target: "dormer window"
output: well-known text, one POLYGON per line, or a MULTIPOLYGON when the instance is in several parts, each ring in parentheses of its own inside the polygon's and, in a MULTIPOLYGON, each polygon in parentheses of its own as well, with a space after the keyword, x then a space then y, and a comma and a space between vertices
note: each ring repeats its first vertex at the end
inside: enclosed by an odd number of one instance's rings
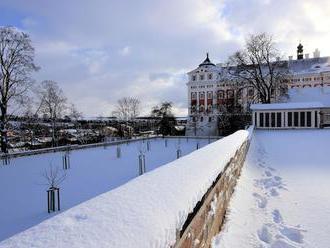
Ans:
POLYGON ((212 78, 212 74, 209 74, 208 77, 209 80, 213 79, 212 78))
POLYGON ((204 80, 204 75, 200 75, 200 80, 204 80))

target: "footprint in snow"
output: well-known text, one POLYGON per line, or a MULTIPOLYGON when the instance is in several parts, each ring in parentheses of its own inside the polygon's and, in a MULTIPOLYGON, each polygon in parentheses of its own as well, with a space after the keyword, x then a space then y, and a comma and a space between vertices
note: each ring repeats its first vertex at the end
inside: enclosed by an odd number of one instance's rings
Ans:
POLYGON ((296 247, 289 244, 286 241, 282 240, 276 240, 275 242, 271 244, 270 248, 296 248, 296 247))
POLYGON ((283 179, 279 176, 274 176, 274 179, 277 181, 281 181, 283 179))
POLYGON ((304 230, 299 229, 290 227, 285 227, 284 225, 284 227, 280 229, 280 233, 286 237, 290 240, 297 243, 303 243, 303 239, 304 237, 302 233, 304 230))
POLYGON ((272 211, 273 221, 278 224, 281 223, 282 223, 283 220, 279 210, 277 209, 276 209, 272 211))
POLYGON ((265 174, 267 177, 271 177, 272 175, 272 173, 271 172, 267 170, 266 172, 265 170, 265 174))
POLYGON ((257 235, 260 240, 268 244, 270 244, 272 240, 272 236, 268 229, 269 228, 265 225, 263 225, 262 228, 257 231, 257 235))
POLYGON ((265 167, 263 164, 259 163, 258 166, 262 168, 266 168, 265 167))
POLYGON ((278 191, 276 189, 272 188, 270 191, 270 195, 274 197, 279 195, 278 191))
POLYGON ((88 216, 84 214, 78 214, 74 216, 75 220, 78 221, 82 221, 88 219, 88 216))
POLYGON ((257 199, 257 203, 259 208, 265 208, 267 206, 268 200, 264 197, 257 193, 253 193, 253 196, 257 199))

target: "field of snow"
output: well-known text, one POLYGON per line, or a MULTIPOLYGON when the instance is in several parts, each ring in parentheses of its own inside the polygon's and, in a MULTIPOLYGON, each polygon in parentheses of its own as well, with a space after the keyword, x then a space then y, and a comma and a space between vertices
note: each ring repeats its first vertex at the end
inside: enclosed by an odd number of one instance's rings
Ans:
POLYGON ((177 231, 181 229, 188 216, 213 183, 219 174, 225 167, 241 146, 249 137, 251 129, 238 131, 198 150, 147 173, 113 190, 109 191, 44 221, 0 243, 1 248, 13 247, 28 248, 32 247, 37 248, 52 247, 71 248, 96 247, 100 248, 121 247, 148 248, 171 247, 177 240, 177 231))
MULTIPOLYGON (((62 169, 62 152, 49 153, 12 159, 9 165, 0 165, 0 241, 39 223, 46 219, 56 215, 47 213, 47 200, 45 180, 41 174, 51 165, 62 169)), ((71 151, 70 159, 71 167, 67 172, 66 180, 60 185, 61 203, 62 212, 78 204, 117 187, 125 183, 138 176, 138 157, 139 149, 146 149, 146 144, 140 141, 121 145, 121 158, 116 158, 116 146, 109 146, 105 149, 102 147, 71 151)), ((176 152, 179 141, 176 139, 168 139, 168 145, 166 148, 164 139, 158 138, 150 141, 150 151, 146 151, 146 170, 150 171, 158 167, 176 159, 176 152)), ((200 148, 208 144, 209 139, 192 139, 180 138, 180 145, 183 156, 195 150, 198 142, 200 148)))
POLYGON ((227 214, 227 221, 222 232, 213 241, 213 248, 261 247, 266 248, 292 248, 296 247, 323 248, 330 247, 330 206, 330 161, 329 157, 330 137, 330 130, 298 130, 266 131, 256 130, 247 157, 246 161, 227 214))

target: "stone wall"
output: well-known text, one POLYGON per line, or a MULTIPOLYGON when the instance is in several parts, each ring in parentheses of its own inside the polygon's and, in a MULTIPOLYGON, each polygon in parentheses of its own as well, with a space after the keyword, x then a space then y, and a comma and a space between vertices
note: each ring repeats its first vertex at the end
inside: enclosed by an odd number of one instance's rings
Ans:
POLYGON ((210 247, 211 245, 212 238, 220 232, 224 221, 228 205, 236 184, 241 172, 249 145, 249 141, 245 141, 235 155, 226 166, 224 170, 222 171, 213 184, 201 200, 196 206, 193 212, 188 217, 182 229, 177 231, 177 239, 176 244, 172 247, 176 248, 205 247, 210 247))

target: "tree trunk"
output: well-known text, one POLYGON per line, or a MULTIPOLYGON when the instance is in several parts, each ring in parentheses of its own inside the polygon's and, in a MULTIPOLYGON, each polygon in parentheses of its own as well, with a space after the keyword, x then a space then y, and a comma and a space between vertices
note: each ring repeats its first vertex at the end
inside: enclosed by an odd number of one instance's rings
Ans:
POLYGON ((8 144, 7 135, 6 121, 7 115, 6 108, 4 107, 2 108, 1 109, 0 126, 1 144, 1 151, 4 153, 8 153, 8 147, 7 142, 8 144))
POLYGON ((53 120, 52 123, 52 146, 55 147, 56 145, 56 140, 55 131, 56 127, 55 124, 55 120, 53 120))

